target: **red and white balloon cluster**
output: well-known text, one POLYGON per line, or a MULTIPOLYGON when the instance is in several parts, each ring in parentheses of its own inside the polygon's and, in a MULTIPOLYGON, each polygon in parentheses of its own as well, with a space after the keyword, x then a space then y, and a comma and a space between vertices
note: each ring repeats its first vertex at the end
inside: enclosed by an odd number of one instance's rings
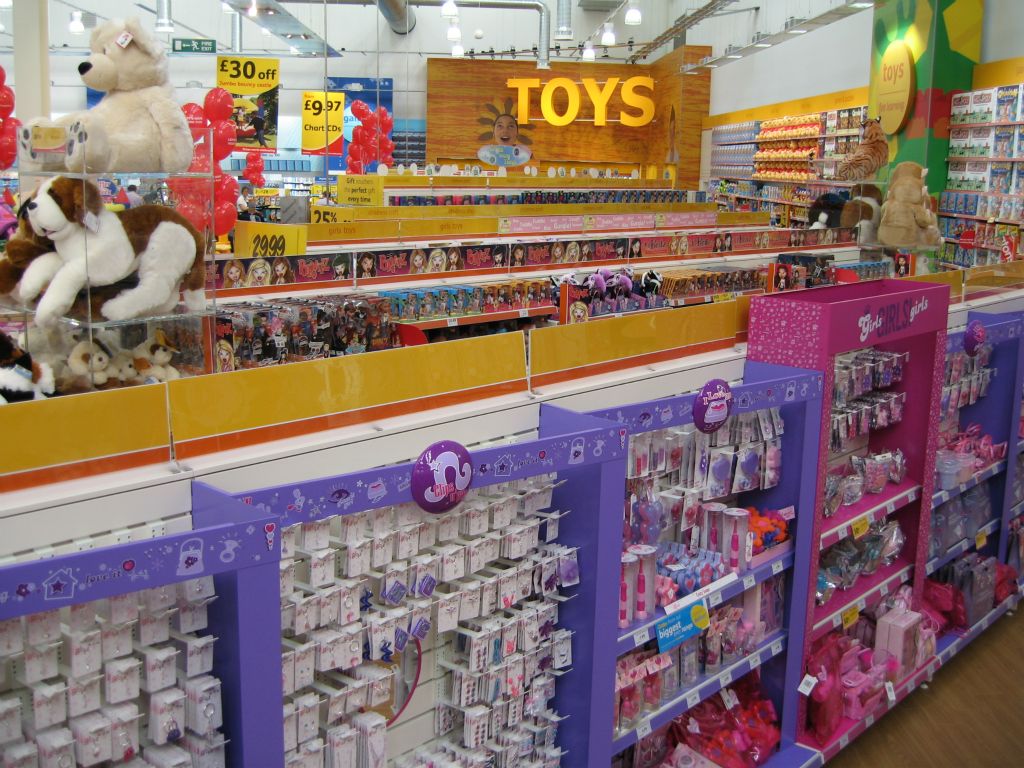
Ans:
POLYGON ((17 156, 17 128, 22 124, 17 118, 11 117, 15 104, 15 96, 13 90, 5 84, 6 72, 0 66, 0 170, 9 168, 14 162, 17 156))
POLYGON ((234 106, 233 96, 223 88, 215 88, 206 95, 203 106, 191 102, 182 106, 195 144, 193 161, 188 169, 188 173, 214 174, 212 221, 209 200, 209 185, 205 179, 182 178, 172 179, 167 183, 173 193, 178 211, 201 231, 212 226, 215 236, 227 234, 234 226, 237 218, 236 203, 239 191, 238 183, 233 176, 223 173, 219 163, 235 149, 237 141, 237 127, 231 119, 234 106))
POLYGON ((351 112, 362 124, 353 128, 351 141, 348 147, 346 171, 353 174, 361 174, 367 171, 374 162, 390 167, 394 165, 393 152, 396 144, 387 136, 393 129, 393 118, 384 106, 379 106, 375 112, 364 101, 356 100, 351 104, 351 112))

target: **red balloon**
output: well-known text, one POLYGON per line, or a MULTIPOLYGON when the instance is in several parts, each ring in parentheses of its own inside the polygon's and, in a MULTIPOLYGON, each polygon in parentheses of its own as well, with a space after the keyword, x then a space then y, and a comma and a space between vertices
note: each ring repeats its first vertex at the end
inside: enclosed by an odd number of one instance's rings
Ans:
POLYGON ((352 133, 352 144, 361 145, 367 144, 372 135, 368 129, 364 126, 360 125, 354 127, 352 133))
POLYGON ((16 200, 10 188, 11 187, 4 187, 3 199, 5 203, 13 208, 16 204, 16 200))
POLYGON ((265 178, 262 172, 257 172, 259 173, 251 174, 249 178, 256 187, 261 187, 265 186, 265 178))
POLYGON ((1 65, 0 67, 0 85, 1 85, 5 84, 6 78, 6 73, 3 67, 1 65))
POLYGON ((206 118, 202 107, 195 103, 190 102, 183 105, 182 110, 187 120, 190 132, 194 141, 198 140, 204 136, 206 132, 206 118))
POLYGON ((229 201, 233 204, 237 201, 239 190, 239 185, 233 176, 225 174, 215 179, 214 184, 214 197, 216 202, 225 201, 229 201))
POLYGON ((14 91, 8 86, 4 85, 0 85, 0 118, 6 119, 10 116, 14 109, 15 101, 14 91))
POLYGON ((237 130, 234 124, 229 120, 217 120, 212 124, 213 138, 213 156, 215 160, 219 161, 231 154, 235 147, 237 142, 237 130))
POLYGON ((234 226, 237 219, 237 211, 235 201, 222 200, 216 204, 214 212, 214 232, 216 236, 226 235, 234 226))
POLYGON ((17 129, 21 127, 23 123, 17 118, 12 116, 3 121, 3 131, 16 135, 17 129))
POLYGON ((203 104, 205 116, 211 123, 221 120, 227 120, 231 117, 234 107, 234 101, 232 95, 226 90, 222 88, 215 88, 208 92, 204 100, 203 104))
POLYGON ((353 142, 348 145, 348 160, 362 160, 364 152, 364 147, 361 145, 353 142))
POLYGON ((10 167, 14 162, 17 156, 17 141, 14 133, 10 131, 4 131, 0 136, 0 168, 5 169, 10 167))
POLYGON ((249 151, 246 156, 246 169, 261 170, 264 168, 264 161, 261 153, 254 151, 249 151))
POLYGON ((347 165, 347 170, 350 174, 359 175, 363 174, 364 170, 364 166, 362 161, 349 158, 347 165))
POLYGON ((208 224, 208 212, 206 206, 190 198, 185 198, 177 201, 177 210, 183 216, 197 229, 201 231, 205 229, 208 224))
POLYGON ((355 100, 351 106, 351 111, 353 115, 361 121, 365 120, 368 116, 372 114, 372 111, 366 103, 360 100, 355 100))

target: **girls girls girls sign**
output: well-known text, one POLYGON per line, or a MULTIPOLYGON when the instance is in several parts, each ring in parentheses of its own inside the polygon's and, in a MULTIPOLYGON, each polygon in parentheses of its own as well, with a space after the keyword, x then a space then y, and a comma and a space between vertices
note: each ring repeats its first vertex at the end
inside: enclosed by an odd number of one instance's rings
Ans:
POLYGON ((829 321, 831 329, 832 349, 839 350, 892 341, 923 333, 945 328, 948 302, 948 290, 947 286, 918 284, 911 291, 902 287, 908 283, 900 285, 901 290, 884 290, 893 282, 888 280, 855 285, 857 289, 866 290, 872 287, 877 295, 842 302, 833 307, 829 321))

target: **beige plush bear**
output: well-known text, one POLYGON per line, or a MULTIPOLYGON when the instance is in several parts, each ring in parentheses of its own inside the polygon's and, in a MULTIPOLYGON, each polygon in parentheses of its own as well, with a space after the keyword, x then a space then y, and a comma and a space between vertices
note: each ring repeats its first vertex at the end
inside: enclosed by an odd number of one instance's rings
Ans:
POLYGON ((18 135, 22 170, 45 170, 81 172, 183 172, 191 165, 193 143, 187 122, 169 82, 167 57, 162 43, 145 30, 137 18, 127 20, 111 19, 93 29, 90 41, 91 55, 77 66, 84 85, 106 94, 93 109, 66 114, 55 121, 37 119, 23 126, 18 135), (67 145, 65 155, 38 153, 32 148, 32 128, 54 126, 67 129, 67 145))
POLYGON ((891 174, 890 183, 882 209, 881 221, 878 230, 878 239, 882 244, 899 248, 909 248, 938 244, 940 240, 936 218, 929 205, 925 180, 926 170, 914 162, 904 162, 897 165, 891 174))

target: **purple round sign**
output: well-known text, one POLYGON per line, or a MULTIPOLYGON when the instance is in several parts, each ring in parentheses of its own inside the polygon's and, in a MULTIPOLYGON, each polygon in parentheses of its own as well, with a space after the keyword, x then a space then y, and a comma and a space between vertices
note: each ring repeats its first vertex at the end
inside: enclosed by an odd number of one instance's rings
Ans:
POLYGON ((693 408, 693 417, 694 423, 698 430, 707 433, 712 433, 718 430, 725 422, 731 412, 733 395, 727 382, 720 379, 711 379, 698 392, 695 398, 693 408))
POLYGON ((987 333, 983 323, 979 320, 973 320, 968 323, 964 336, 964 348, 967 354, 972 357, 976 355, 979 349, 986 341, 987 337, 987 333))
POLYGON ((465 496, 472 482, 473 469, 470 454, 464 446, 454 441, 445 440, 433 444, 420 454, 413 466, 411 477, 411 491, 413 499, 424 510, 431 513, 442 513, 455 507, 465 496))

